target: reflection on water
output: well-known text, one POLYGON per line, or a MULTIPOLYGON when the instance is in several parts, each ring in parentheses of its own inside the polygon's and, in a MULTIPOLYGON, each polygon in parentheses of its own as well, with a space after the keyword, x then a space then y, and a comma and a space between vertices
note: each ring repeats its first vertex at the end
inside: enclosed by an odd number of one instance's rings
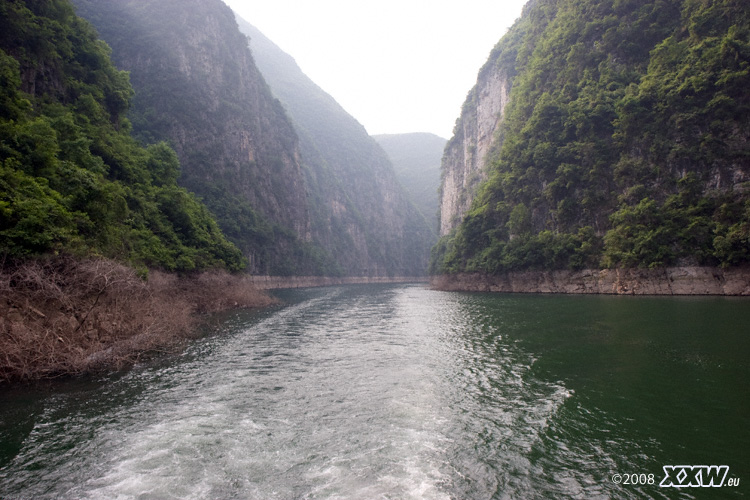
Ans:
MULTIPOLYGON (((699 491, 658 489, 663 464, 728 464, 733 477, 748 472, 750 441, 744 423, 750 412, 748 376, 750 308, 745 301, 725 299, 527 296, 447 293, 428 290, 418 285, 378 285, 299 290, 280 293, 288 305, 260 313, 238 313, 225 317, 221 330, 196 342, 180 356, 159 360, 103 380, 82 380, 0 392, 0 497, 67 498, 417 498, 421 499, 550 498, 699 498, 699 491), (616 485, 610 480, 614 473, 654 473, 657 485, 616 485)), ((712 489, 712 498, 730 498, 743 494, 743 487, 712 489)))

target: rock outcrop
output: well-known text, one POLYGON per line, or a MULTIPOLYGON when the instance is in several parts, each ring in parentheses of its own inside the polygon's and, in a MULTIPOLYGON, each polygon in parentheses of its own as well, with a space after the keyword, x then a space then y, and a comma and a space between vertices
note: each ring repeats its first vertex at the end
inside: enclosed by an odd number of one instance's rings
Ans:
POLYGON ((750 127, 746 118, 750 107, 750 57, 739 37, 750 29, 750 14, 740 1, 726 0, 720 9, 709 3, 682 1, 649 3, 596 0, 531 0, 520 18, 498 43, 468 97, 443 161, 441 239, 434 250, 429 271, 449 274, 478 272, 496 276, 510 271, 615 268, 659 269, 690 266, 732 268, 750 263, 750 165, 747 160, 750 127))
POLYGON ((492 153, 499 146, 496 140, 498 129, 503 120, 505 110, 508 103, 512 80, 513 69, 488 63, 480 72, 476 85, 470 92, 454 129, 454 135, 446 147, 442 163, 442 184, 439 192, 440 208, 440 236, 445 236, 459 224, 470 207, 479 184, 487 178, 486 164, 492 153))
POLYGON ((463 273, 436 276, 431 279, 431 286, 439 290, 459 291, 525 293, 605 294, 628 295, 719 295, 750 296, 750 267, 742 267, 727 269, 707 267, 674 267, 661 269, 613 269, 595 270, 521 271, 490 275, 479 273, 463 273))

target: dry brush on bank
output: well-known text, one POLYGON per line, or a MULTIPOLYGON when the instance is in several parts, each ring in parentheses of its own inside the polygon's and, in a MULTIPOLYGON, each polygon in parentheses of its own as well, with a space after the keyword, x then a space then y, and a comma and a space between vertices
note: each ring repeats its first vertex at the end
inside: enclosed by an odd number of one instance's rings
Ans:
POLYGON ((53 257, 0 268, 0 381, 42 379, 109 369, 120 369, 138 360, 143 354, 172 347, 195 332, 202 314, 237 308, 270 306, 275 300, 256 289, 247 278, 215 270, 186 278, 153 270, 145 281, 131 268, 107 259, 77 259, 69 257, 53 257))

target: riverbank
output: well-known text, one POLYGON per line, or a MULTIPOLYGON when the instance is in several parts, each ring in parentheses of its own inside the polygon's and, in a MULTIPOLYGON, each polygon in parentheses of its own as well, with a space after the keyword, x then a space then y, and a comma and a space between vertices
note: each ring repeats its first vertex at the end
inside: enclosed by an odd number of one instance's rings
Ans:
POLYGON ((274 304, 276 300, 258 289, 246 275, 234 275, 224 272, 208 272, 188 277, 154 271, 144 280, 131 268, 107 259, 76 259, 68 257, 54 257, 27 261, 20 265, 0 270, 0 382, 33 380, 123 368, 147 353, 169 349, 193 335, 204 314, 238 308, 257 308, 274 304))
POLYGON ((426 276, 414 277, 334 277, 312 276, 247 276, 247 280, 259 290, 265 290, 291 288, 301 288, 355 284, 402 283, 411 283, 422 282, 426 283, 430 280, 426 276))
POLYGON ((744 267, 725 269, 710 267, 677 267, 657 269, 628 269, 533 271, 508 272, 496 275, 490 275, 478 273, 462 273, 434 276, 430 280, 431 287, 438 290, 525 293, 648 295, 711 295, 750 296, 750 267, 744 267))

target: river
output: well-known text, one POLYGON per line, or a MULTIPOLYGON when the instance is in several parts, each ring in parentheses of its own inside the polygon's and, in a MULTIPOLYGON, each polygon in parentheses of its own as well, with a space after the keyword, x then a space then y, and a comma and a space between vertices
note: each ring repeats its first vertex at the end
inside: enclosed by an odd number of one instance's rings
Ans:
POLYGON ((259 312, 236 312, 216 318, 216 326, 178 354, 158 356, 123 373, 0 390, 0 499, 130 499, 505 499, 566 498, 740 498, 750 493, 750 303, 745 299, 723 298, 503 295, 438 292, 419 284, 361 285, 279 291, 285 305, 259 312), (727 465, 729 470, 721 488, 660 488, 666 465, 727 465))

